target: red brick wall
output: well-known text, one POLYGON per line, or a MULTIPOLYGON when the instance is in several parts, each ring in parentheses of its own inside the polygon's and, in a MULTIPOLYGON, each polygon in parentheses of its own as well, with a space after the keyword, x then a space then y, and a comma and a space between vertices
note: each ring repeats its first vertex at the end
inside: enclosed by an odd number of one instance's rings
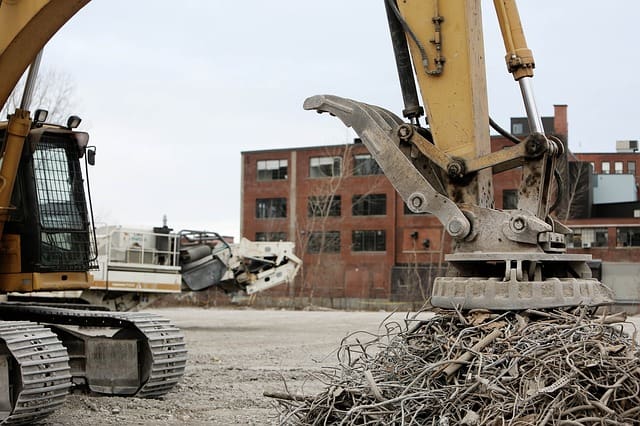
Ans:
POLYGON ((272 295, 296 295, 322 297, 389 298, 390 290, 390 270, 397 263, 429 263, 442 261, 443 250, 450 246, 450 241, 442 237, 442 228, 436 218, 430 215, 415 215, 405 214, 403 201, 384 175, 352 176, 353 154, 368 153, 364 145, 355 144, 291 150, 279 150, 243 153, 242 235, 253 240, 257 232, 287 232, 287 239, 296 241, 296 253, 303 258, 304 266, 294 289, 279 288, 271 290, 272 295), (341 253, 310 254, 306 252, 306 240, 311 231, 340 231, 341 243, 341 253), (355 252, 351 250, 352 230, 384 230, 386 234, 386 252, 355 252), (330 193, 341 196, 341 217, 308 218, 307 203, 309 196, 326 195, 330 193), (343 156, 343 176, 340 181, 327 178, 310 178, 309 173, 310 158, 320 156, 343 156), (354 216, 351 211, 352 197, 358 194, 386 194, 386 214, 377 216, 354 216), (257 182, 257 160, 287 159, 289 163, 289 176, 288 180, 257 182), (260 198, 288 197, 286 219, 257 219, 255 213, 255 199, 260 198), (295 212, 289 197, 289 193, 295 193, 295 212), (422 244, 425 239, 429 239, 429 248, 424 248, 422 244), (297 170, 291 169, 294 155, 297 170), (413 231, 418 233, 416 239, 410 238, 413 231), (293 213, 295 226, 291 226, 293 213), (295 181, 295 190, 290 189, 295 181))

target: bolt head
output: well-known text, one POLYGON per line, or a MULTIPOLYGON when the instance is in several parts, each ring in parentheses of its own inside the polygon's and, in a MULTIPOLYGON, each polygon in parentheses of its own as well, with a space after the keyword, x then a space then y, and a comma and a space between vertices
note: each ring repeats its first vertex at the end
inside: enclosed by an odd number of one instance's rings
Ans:
POLYGON ((449 232, 453 235, 456 235, 460 233, 463 227, 461 222, 456 219, 455 219, 450 222, 449 221, 448 228, 449 232))
POLYGON ((526 223, 524 219, 519 217, 513 220, 513 228, 517 231, 521 231, 525 229, 526 225, 526 223))
POLYGON ((406 140, 407 140, 412 136, 413 130, 409 125, 403 124, 398 129, 398 135, 401 139, 406 140))

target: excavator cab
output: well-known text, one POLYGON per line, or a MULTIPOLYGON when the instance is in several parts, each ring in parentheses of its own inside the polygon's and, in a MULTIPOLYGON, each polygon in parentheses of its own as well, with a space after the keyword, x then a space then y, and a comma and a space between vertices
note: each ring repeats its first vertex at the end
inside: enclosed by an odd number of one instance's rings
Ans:
MULTIPOLYGON (((90 282, 87 272, 96 267, 96 255, 91 214, 87 206, 81 160, 85 159, 89 134, 64 127, 37 123, 31 130, 25 142, 19 164, 2 242, 2 250, 10 255, 0 257, 1 288, 5 291, 53 290, 62 285, 65 289, 86 288, 90 282)), ((0 140, 5 141, 6 124, 0 124, 0 140)))

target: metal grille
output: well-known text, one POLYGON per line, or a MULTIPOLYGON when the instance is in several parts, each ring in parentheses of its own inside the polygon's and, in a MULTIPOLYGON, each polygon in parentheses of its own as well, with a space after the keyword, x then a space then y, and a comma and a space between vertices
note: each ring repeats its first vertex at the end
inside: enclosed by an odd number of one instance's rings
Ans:
POLYGON ((45 133, 40 139, 33 155, 33 167, 38 211, 41 229, 41 246, 40 261, 42 266, 55 268, 56 270, 85 271, 91 267, 90 262, 96 258, 90 238, 89 228, 81 169, 73 142, 63 134, 45 133))

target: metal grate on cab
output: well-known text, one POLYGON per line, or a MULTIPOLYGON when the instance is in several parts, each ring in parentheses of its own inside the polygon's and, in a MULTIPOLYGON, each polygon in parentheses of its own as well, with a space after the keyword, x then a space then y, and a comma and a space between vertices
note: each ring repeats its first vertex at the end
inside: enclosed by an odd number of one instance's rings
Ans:
POLYGON ((33 155, 33 168, 35 180, 35 187, 41 231, 41 245, 40 262, 43 267, 49 267, 57 270, 84 271, 96 266, 94 248, 90 238, 90 226, 87 211, 82 174, 75 141, 63 133, 45 132, 39 140, 33 155))

